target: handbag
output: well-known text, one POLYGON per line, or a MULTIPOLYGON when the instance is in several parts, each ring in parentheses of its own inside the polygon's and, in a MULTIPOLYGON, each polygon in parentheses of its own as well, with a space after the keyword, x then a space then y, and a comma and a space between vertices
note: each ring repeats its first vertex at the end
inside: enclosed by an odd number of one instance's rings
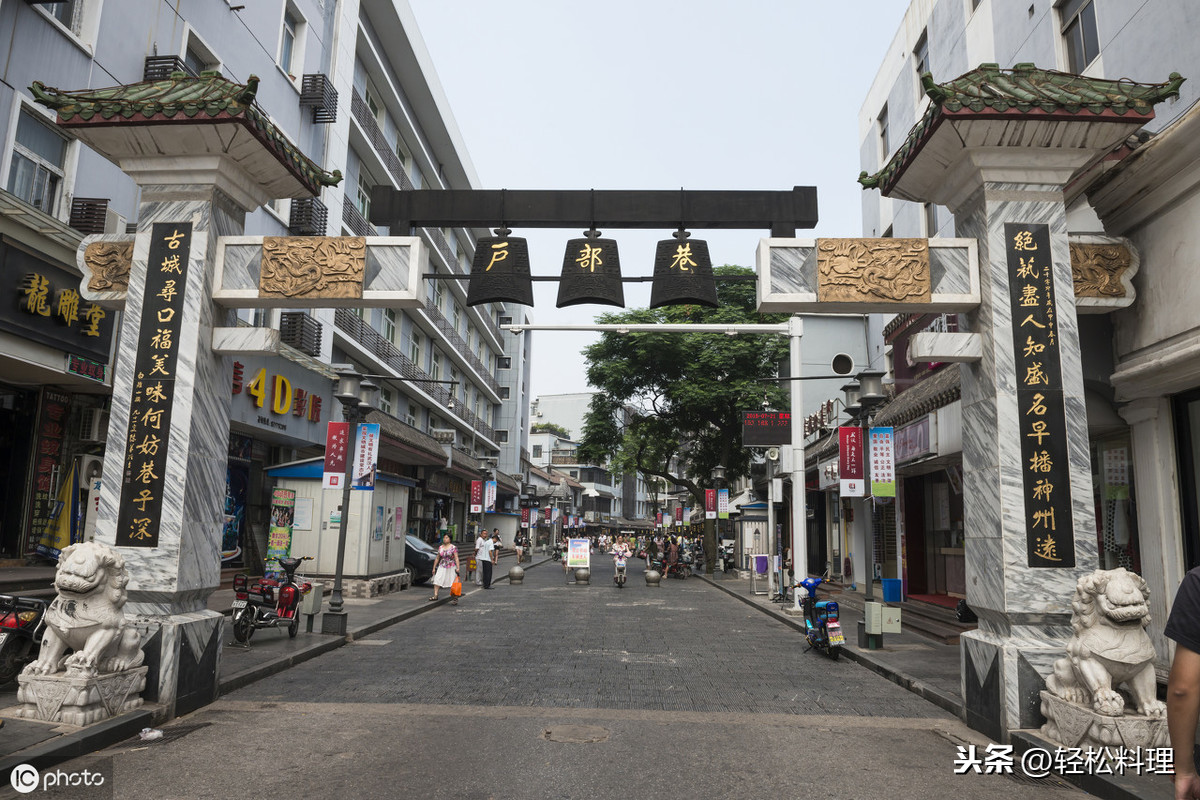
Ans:
POLYGON ((451 595, 454 597, 460 597, 462 594, 462 583, 460 578, 456 577, 451 587, 451 595))

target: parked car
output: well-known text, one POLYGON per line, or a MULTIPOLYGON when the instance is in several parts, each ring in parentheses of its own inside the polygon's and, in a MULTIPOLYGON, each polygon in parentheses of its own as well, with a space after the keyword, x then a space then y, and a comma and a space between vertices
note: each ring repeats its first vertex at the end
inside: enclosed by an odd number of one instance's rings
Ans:
POLYGON ((412 581, 414 585, 423 583, 431 579, 434 572, 437 553, 436 548, 412 535, 406 535, 407 546, 405 553, 405 565, 410 571, 412 575, 412 581))

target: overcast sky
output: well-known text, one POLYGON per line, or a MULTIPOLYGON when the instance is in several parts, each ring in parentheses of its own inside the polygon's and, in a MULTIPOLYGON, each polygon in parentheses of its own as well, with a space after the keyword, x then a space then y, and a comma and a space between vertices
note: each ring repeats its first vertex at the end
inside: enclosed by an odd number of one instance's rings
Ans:
MULTIPOLYGON (((787 190, 796 185, 817 186, 820 223, 810 236, 859 236, 861 231, 857 114, 908 5, 907 0, 854 0, 838 3, 798 0, 606 0, 585 3, 568 0, 409 0, 483 189, 738 189, 787 190)), ((532 395, 589 391, 580 349, 597 337, 594 333, 537 332, 533 340, 532 395)), ((753 266, 759 231, 693 231, 693 239, 707 239, 713 263, 753 266)), ((577 230, 513 230, 529 239, 533 275, 559 275, 566 239, 581 235, 577 230)), ((623 275, 651 275, 655 242, 671 232, 604 231, 619 242, 623 275)), ((557 283, 535 283, 534 322, 580 324, 616 307, 587 305, 555 309, 557 283)), ((649 284, 625 284, 626 308, 648 306, 649 284)))

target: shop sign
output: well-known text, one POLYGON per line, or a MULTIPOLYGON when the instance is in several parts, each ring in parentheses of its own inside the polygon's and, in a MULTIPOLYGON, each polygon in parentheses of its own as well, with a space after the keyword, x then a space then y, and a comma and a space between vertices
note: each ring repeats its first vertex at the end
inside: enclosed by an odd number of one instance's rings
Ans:
POLYGON ((105 383, 107 371, 106 364, 69 353, 66 358, 66 371, 71 374, 78 375, 100 383, 105 383))
POLYGON ((0 307, 0 329, 24 338, 105 363, 109 361, 115 313, 81 297, 78 289, 81 279, 79 274, 55 265, 6 241, 0 241, 0 282, 8 288, 9 297, 0 307))
POLYGON ((321 443, 326 431, 322 424, 323 409, 330 398, 325 396, 331 391, 329 381, 298 364, 283 358, 275 357, 263 360, 235 361, 233 365, 231 419, 252 427, 284 433, 290 437, 316 444, 321 443))
POLYGON ((791 416, 790 412, 756 411, 742 411, 742 445, 748 447, 757 446, 772 446, 791 443, 791 416))
POLYGON ((843 497, 863 497, 865 493, 865 471, 863 447, 863 430, 857 427, 839 427, 839 460, 840 492, 843 497))
POLYGON ((474 514, 482 513, 483 507, 483 481, 471 481, 469 513, 474 514))
POLYGON ((189 265, 192 226, 190 222, 153 224, 142 303, 141 330, 134 361, 135 365, 115 544, 119 546, 155 548, 158 544, 170 441, 170 430, 178 359, 178 348, 189 265))
POLYGON ((71 401, 70 395, 51 389, 43 389, 34 438, 33 461, 33 476, 29 524, 27 528, 32 534, 27 540, 25 551, 27 556, 35 553, 39 538, 53 519, 56 500, 55 494, 60 476, 65 436, 65 425, 71 401))
POLYGON ((896 480, 894 450, 894 430, 890 427, 878 427, 869 429, 871 497, 896 497, 896 480))
POLYGON ((1068 451, 1055 294, 1053 284, 1054 267, 1048 224, 1005 223, 1005 238, 1010 293, 1020 441, 1028 567, 1075 567, 1075 555, 1068 451))
POLYGON ((932 419, 930 415, 926 415, 920 419, 894 430, 894 456, 896 464, 902 464, 924 456, 933 454, 932 419))
POLYGON ((353 477, 352 488, 358 490, 374 491, 378 465, 378 457, 380 434, 380 425, 376 423, 360 423, 358 427, 358 432, 354 456, 353 477))
POLYGON ((342 488, 342 482, 345 477, 348 450, 349 422, 336 422, 330 421, 327 426, 323 478, 323 489, 335 489, 342 488))
POLYGON ((818 488, 822 490, 837 488, 839 484, 838 459, 834 458, 820 463, 817 468, 818 488))

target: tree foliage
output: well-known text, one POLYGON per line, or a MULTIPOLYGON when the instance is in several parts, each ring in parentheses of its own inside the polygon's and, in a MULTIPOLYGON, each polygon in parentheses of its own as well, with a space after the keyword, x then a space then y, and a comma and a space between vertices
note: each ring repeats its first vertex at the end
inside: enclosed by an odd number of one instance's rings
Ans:
POLYGON ((565 439, 570 439, 570 431, 562 426, 555 423, 545 422, 540 422, 531 426, 530 433, 550 433, 565 439))
MULTIPOLYGON (((786 389, 760 379, 776 376, 778 363, 787 357, 788 339, 777 334, 647 333, 604 333, 599 341, 584 350, 589 383, 598 390, 586 415, 580 450, 585 460, 611 464, 615 473, 657 476, 687 486, 699 503, 713 467, 722 464, 730 480, 749 474, 749 453, 741 443, 741 411, 761 408, 764 398, 774 407, 786 407, 786 389), (685 469, 673 473, 671 462, 676 455, 685 469)), ((719 308, 674 305, 658 309, 636 309, 598 316, 600 323, 781 323, 787 316, 757 314, 754 282, 718 281, 719 308)), ((754 276, 754 270, 729 265, 714 269, 716 275, 754 276)))

